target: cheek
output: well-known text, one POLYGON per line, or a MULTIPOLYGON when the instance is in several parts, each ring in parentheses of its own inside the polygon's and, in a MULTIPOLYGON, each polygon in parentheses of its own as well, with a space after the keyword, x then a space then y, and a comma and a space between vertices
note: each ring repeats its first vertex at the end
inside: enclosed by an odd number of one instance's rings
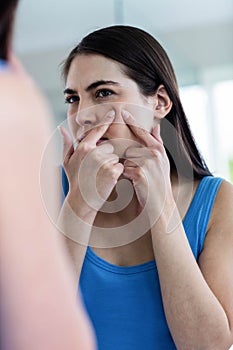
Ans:
POLYGON ((80 125, 79 127, 76 121, 76 115, 74 114, 69 114, 68 112, 67 116, 67 120, 70 131, 71 132, 73 137, 76 138, 78 131, 80 129, 80 125))
POLYGON ((126 107, 127 111, 131 113, 135 119, 136 123, 142 127, 144 129, 150 132, 151 132, 154 125, 154 113, 153 109, 145 106, 132 104, 127 106, 126 107))

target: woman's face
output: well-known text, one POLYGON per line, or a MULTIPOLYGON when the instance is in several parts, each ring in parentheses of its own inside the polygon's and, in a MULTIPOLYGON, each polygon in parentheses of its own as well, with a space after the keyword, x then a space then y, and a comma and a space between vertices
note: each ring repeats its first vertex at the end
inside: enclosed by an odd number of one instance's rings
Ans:
POLYGON ((126 110, 132 114, 139 125, 146 130, 151 131, 154 124, 154 97, 146 97, 140 93, 138 85, 132 80, 125 75, 122 69, 122 65, 115 61, 107 58, 101 55, 88 54, 88 55, 81 54, 76 56, 73 60, 70 67, 66 83, 65 98, 68 105, 68 111, 67 115, 70 129, 75 139, 92 128, 97 124, 101 124, 101 120, 108 111, 115 110, 115 118, 103 138, 114 139, 137 140, 135 136, 131 131, 124 121, 121 114, 122 110, 126 110))

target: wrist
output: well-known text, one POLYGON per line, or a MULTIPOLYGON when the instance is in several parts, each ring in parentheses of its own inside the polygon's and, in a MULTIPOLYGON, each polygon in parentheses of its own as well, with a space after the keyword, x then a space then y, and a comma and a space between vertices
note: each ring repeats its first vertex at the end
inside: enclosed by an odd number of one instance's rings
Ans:
POLYGON ((92 224, 97 214, 97 210, 88 205, 83 199, 80 195, 69 192, 65 200, 74 213, 75 214, 83 221, 89 224, 92 224))
POLYGON ((57 227, 62 234, 71 240, 84 246, 88 245, 92 229, 96 214, 96 212, 85 206, 76 198, 74 199, 72 194, 68 194, 64 202, 59 215, 57 222, 57 227))
POLYGON ((171 200, 167 201, 166 202, 158 218, 154 224, 152 228, 153 228, 158 232, 169 234, 173 232, 182 222, 182 218, 181 217, 175 201, 173 197, 171 200))

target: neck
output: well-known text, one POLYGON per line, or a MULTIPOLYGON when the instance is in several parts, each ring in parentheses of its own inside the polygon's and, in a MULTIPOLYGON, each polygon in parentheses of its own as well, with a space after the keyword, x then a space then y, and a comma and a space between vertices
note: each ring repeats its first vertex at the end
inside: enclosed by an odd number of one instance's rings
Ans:
MULTIPOLYGON (((97 216, 97 222, 101 222, 101 226, 103 227, 103 223, 108 227, 112 227, 118 225, 126 224, 137 217, 139 213, 139 205, 132 183, 124 178, 120 178, 116 186, 115 186, 108 199, 102 207, 97 216)), ((176 200, 179 194, 180 183, 181 179, 178 179, 176 173, 171 174, 171 182, 173 193, 174 199, 176 200)))
POLYGON ((103 223, 109 227, 116 226, 128 223, 136 217, 137 217, 139 204, 131 182, 123 178, 117 183, 117 184, 114 188, 107 201, 106 201, 97 215, 97 223, 101 222, 101 226, 103 227, 103 223))

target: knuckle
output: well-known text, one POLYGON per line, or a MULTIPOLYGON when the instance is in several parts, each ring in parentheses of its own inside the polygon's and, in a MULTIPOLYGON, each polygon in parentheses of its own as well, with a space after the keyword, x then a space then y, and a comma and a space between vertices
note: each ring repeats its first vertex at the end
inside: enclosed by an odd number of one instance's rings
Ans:
POLYGON ((143 176, 143 172, 141 167, 136 167, 134 173, 135 177, 138 179, 142 178, 143 176))
POLYGON ((111 175, 112 180, 117 181, 118 178, 121 172, 122 171, 118 168, 114 167, 112 170, 111 175))
POLYGON ((105 147, 106 152, 109 152, 107 153, 112 152, 113 154, 114 150, 114 146, 112 144, 107 143, 106 142, 105 147))
POLYGON ((95 127, 95 132, 98 133, 102 131, 104 129, 105 125, 106 124, 100 124, 95 127))
POLYGON ((93 148, 88 142, 83 142, 79 144, 78 149, 80 153, 86 154, 90 152, 93 148))
POLYGON ((116 169, 113 169, 109 175, 109 176, 111 179, 111 180, 115 181, 118 177, 118 173, 116 169))
POLYGON ((110 161, 112 160, 110 159, 105 155, 104 155, 101 153, 97 151, 98 152, 93 152, 94 158, 98 165, 102 167, 104 170, 106 167, 106 170, 109 164, 109 160, 110 161))
POLYGON ((108 178, 109 179, 114 180, 118 177, 119 171, 113 164, 109 163, 105 163, 104 165, 103 163, 102 170, 104 173, 108 178))
POLYGON ((112 168, 112 164, 108 163, 109 162, 105 162, 102 166, 103 171, 111 173, 112 168))
POLYGON ((145 134, 146 133, 142 130, 140 128, 137 132, 137 133, 139 137, 143 137, 145 134))
POLYGON ((165 150, 163 144, 159 144, 158 146, 158 150, 159 150, 161 154, 163 154, 165 150))
POLYGON ((70 159, 68 154, 65 154, 62 162, 64 168, 66 168, 68 164, 70 159))
POLYGON ((115 154, 113 154, 111 158, 111 160, 115 162, 119 162, 119 156, 115 154))
POLYGON ((104 163, 101 168, 102 168, 102 171, 106 172, 108 170, 109 166, 107 163, 104 163))
POLYGON ((68 163, 68 159, 67 155, 65 155, 62 161, 62 164, 64 168, 65 168, 68 163))
POLYGON ((160 150, 156 149, 155 148, 152 152, 153 157, 158 158, 162 155, 161 154, 160 150))

